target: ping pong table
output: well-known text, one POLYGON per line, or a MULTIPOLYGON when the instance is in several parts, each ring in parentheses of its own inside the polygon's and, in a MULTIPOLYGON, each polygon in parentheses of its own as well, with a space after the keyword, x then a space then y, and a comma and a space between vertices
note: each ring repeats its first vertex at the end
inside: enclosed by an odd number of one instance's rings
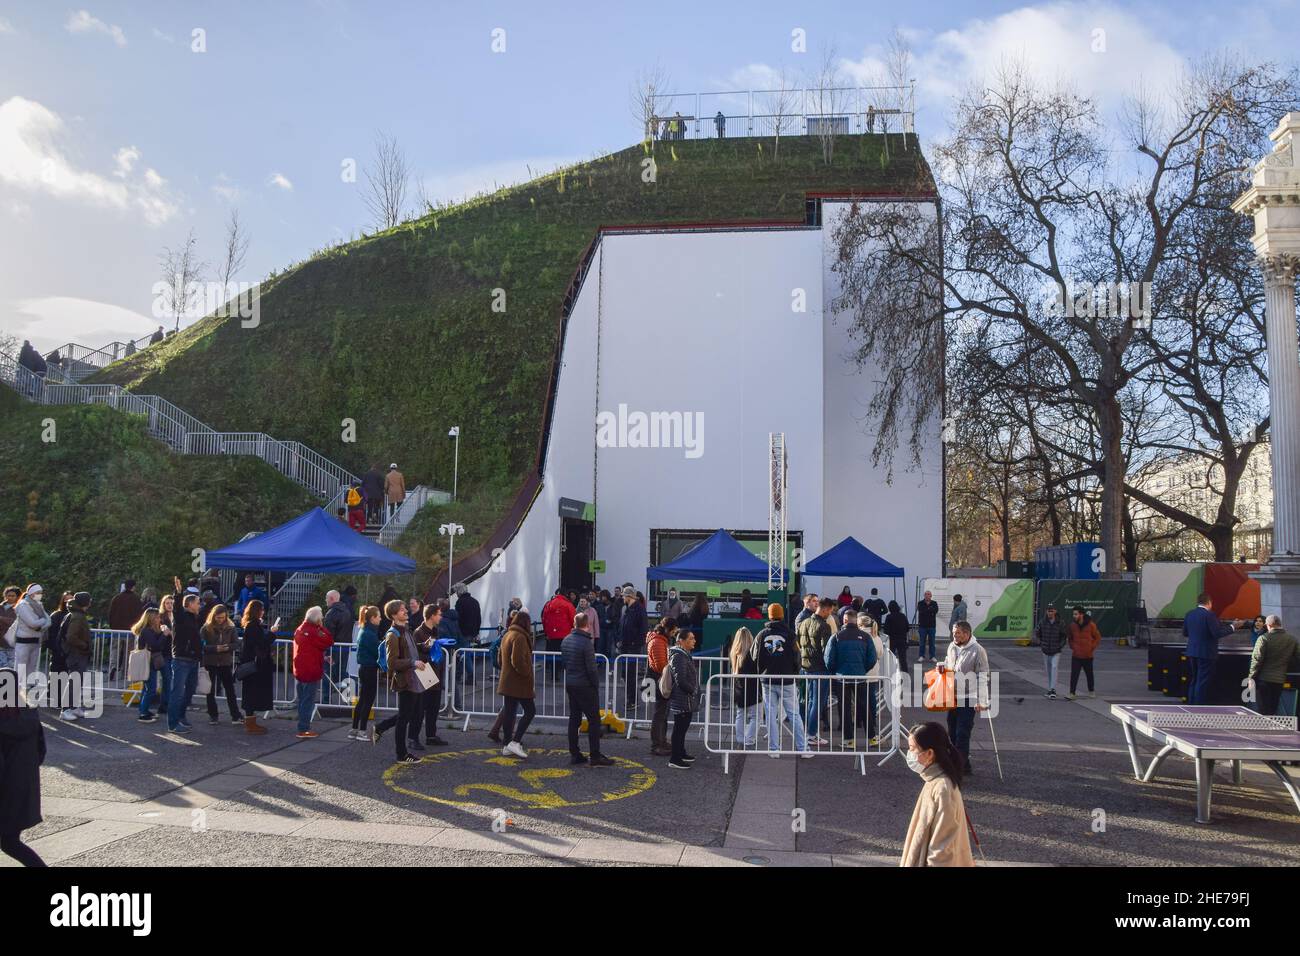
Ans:
POLYGON ((1264 716, 1242 705, 1112 704, 1110 713, 1122 723, 1136 778, 1143 782, 1151 781, 1166 758, 1175 751, 1194 759, 1197 788, 1196 822, 1204 824, 1210 823, 1211 788, 1215 761, 1232 760, 1233 783, 1241 783, 1241 761, 1262 762, 1277 775, 1300 810, 1300 790, 1281 762, 1300 760, 1300 740, 1295 717, 1264 716), (1137 732, 1161 746, 1144 772, 1136 740, 1137 732))

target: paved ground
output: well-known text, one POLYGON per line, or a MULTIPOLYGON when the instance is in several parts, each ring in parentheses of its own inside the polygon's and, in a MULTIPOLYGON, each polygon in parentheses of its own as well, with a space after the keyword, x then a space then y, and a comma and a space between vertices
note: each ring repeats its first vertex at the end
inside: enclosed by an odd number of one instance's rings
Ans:
MULTIPOLYGON (((50 862, 80 865, 406 864, 473 865, 710 865, 756 861, 777 865, 895 865, 919 785, 898 754, 861 776, 848 758, 737 758, 724 775, 721 758, 694 747, 700 759, 691 771, 674 771, 649 754, 645 737, 605 740, 615 768, 570 767, 557 721, 538 721, 527 762, 501 757, 480 729, 442 731, 450 745, 416 766, 394 766, 390 738, 377 746, 346 741, 342 723, 322 722, 320 740, 294 740, 292 721, 276 720, 266 737, 252 738, 228 724, 211 728, 199 712, 190 737, 169 736, 159 725, 141 725, 123 708, 110 707, 102 719, 70 724, 47 718, 49 755, 41 776, 46 821, 25 835, 50 862)), ((1211 826, 1196 825, 1191 763, 1172 758, 1154 784, 1134 781, 1119 725, 1107 715, 1110 700, 1157 700, 1145 688, 1145 651, 1107 646, 1099 653, 1097 699, 1047 701, 1042 696, 1041 655, 1037 649, 994 645, 989 656, 1000 673, 1000 711, 994 722, 1004 778, 999 778, 987 720, 978 721, 972 754, 977 772, 962 789, 989 864, 1088 865, 1296 865, 1300 815, 1268 770, 1248 767, 1241 787, 1218 773, 1211 826)), ((906 723, 928 718, 924 711, 907 711, 906 723)))

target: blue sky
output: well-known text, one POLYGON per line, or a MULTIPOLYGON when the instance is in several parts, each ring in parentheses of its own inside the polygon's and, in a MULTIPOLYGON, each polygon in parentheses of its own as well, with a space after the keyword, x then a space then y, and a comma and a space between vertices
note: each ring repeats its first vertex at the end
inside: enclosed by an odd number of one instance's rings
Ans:
POLYGON ((368 226, 359 186, 341 181, 344 160, 368 161, 377 129, 395 136, 432 198, 450 199, 523 178, 526 173, 631 145, 639 134, 628 105, 636 72, 659 62, 678 91, 759 88, 774 70, 810 71, 824 46, 833 45, 845 76, 867 81, 878 69, 891 30, 902 29, 913 48, 919 131, 925 141, 943 135, 951 96, 1007 59, 1021 59, 1046 78, 1067 80, 1113 109, 1137 84, 1159 89, 1171 81, 1184 58, 1228 48, 1256 58, 1284 60, 1297 4, 1272 0, 1239 9, 1208 2, 1020 4, 940 1, 923 4, 746 2, 625 4, 260 2, 208 3, 0 2, 0 327, 47 348, 70 339, 87 345, 148 331, 159 252, 194 228, 203 258, 216 261, 229 208, 237 206, 252 236, 244 279, 254 281, 368 226), (806 31, 808 53, 790 49, 794 29, 806 31), (492 52, 493 29, 504 29, 505 52, 492 52), (194 30, 203 30, 206 52, 191 51, 194 30), (1106 51, 1094 51, 1096 30, 1104 31, 1106 51))

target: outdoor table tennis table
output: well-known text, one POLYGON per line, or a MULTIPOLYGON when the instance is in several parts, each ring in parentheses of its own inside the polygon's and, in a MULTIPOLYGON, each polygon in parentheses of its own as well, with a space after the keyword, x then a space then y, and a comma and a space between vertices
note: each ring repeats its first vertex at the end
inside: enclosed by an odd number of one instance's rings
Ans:
POLYGON ((1136 779, 1150 782, 1167 756, 1176 751, 1194 759, 1197 788, 1197 823, 1210 823, 1211 793, 1214 763, 1221 760, 1233 761, 1233 783, 1241 783, 1241 761, 1262 762, 1276 774, 1300 810, 1300 790, 1281 762, 1300 760, 1300 740, 1295 717, 1264 716, 1242 705, 1113 704, 1110 713, 1122 723, 1136 779), (1159 744, 1160 748, 1144 772, 1135 737, 1135 731, 1159 744))

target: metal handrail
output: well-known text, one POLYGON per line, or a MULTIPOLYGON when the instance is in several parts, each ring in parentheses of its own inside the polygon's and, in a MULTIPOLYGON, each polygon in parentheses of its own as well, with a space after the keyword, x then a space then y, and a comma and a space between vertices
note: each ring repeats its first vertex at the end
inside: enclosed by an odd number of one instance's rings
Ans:
POLYGON ((837 134, 912 133, 915 127, 915 100, 914 85, 900 86, 866 86, 733 91, 713 93, 668 94, 655 96, 652 116, 643 135, 663 140, 783 135, 814 135, 829 128, 837 134), (674 134, 669 125, 676 119, 679 124, 674 134), (718 113, 722 114, 721 131, 717 126, 718 113))

